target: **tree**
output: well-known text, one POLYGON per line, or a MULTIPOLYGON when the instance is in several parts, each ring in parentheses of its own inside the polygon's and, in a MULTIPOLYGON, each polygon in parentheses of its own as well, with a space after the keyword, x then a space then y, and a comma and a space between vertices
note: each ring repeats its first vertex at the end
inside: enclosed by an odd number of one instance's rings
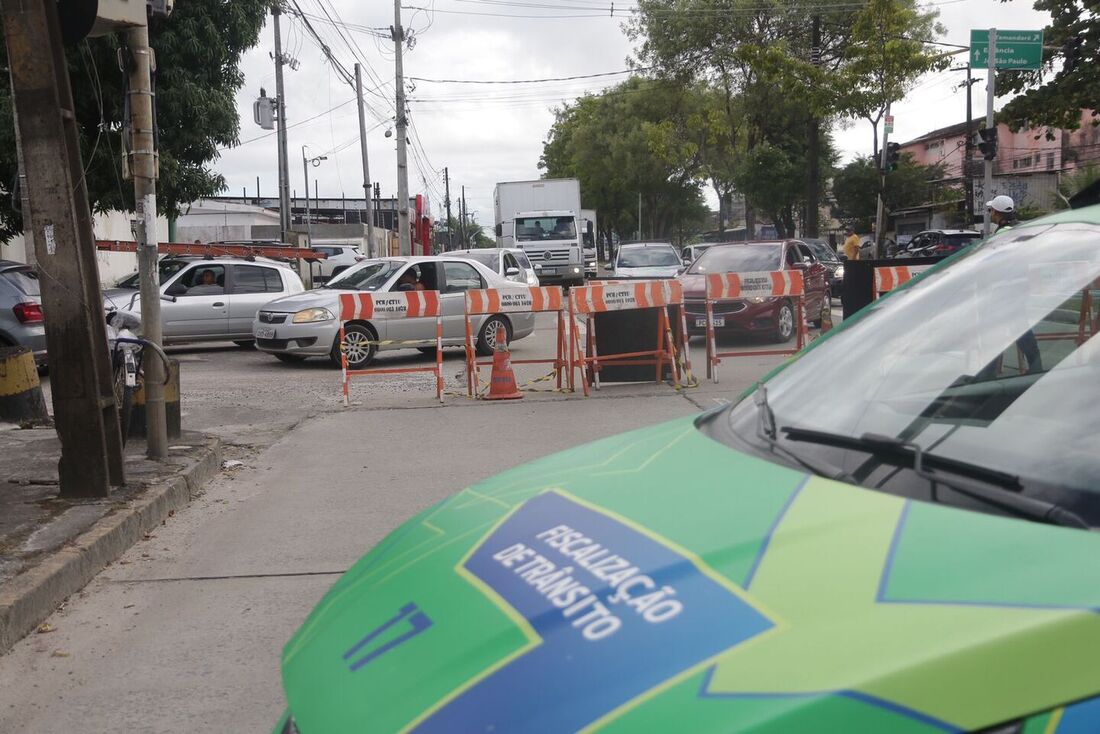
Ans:
POLYGON ((837 106, 845 115, 864 119, 871 123, 873 131, 873 155, 877 158, 879 151, 878 127, 890 103, 902 99, 923 73, 947 66, 947 57, 930 51, 925 42, 946 31, 935 21, 939 11, 924 11, 912 0, 870 0, 855 16, 840 72, 834 79, 837 106))
POLYGON ((622 238, 634 238, 638 229, 638 200, 641 195, 643 216, 642 236, 668 238, 701 223, 706 211, 699 188, 700 130, 691 120, 698 103, 691 89, 653 79, 634 77, 600 94, 585 96, 557 110, 555 120, 547 136, 538 166, 550 177, 576 177, 580 180, 583 202, 598 210, 602 235, 616 233, 622 238))
MULTIPOLYGON (((151 20, 150 37, 157 61, 156 91, 159 150, 158 210, 163 214, 175 215, 185 203, 223 191, 225 178, 209 169, 220 148, 232 145, 238 141, 239 123, 235 95, 245 81, 239 66, 241 53, 255 45, 272 0, 190 0, 178 4, 169 18, 151 20)), ((121 37, 109 36, 84 41, 67 51, 68 63, 89 198, 93 211, 133 210, 133 186, 122 178, 121 163, 124 147, 126 74, 119 70, 118 53, 125 46, 121 37)), ((0 85, 0 240, 7 241, 22 231, 22 219, 8 182, 16 181, 17 167, 10 85, 0 85)))
MULTIPOLYGON (((834 176, 832 187, 835 204, 832 212, 836 218, 865 232, 869 231, 876 214, 876 199, 879 188, 879 169, 871 157, 858 157, 839 170, 834 176)), ((944 165, 924 166, 915 163, 912 156, 906 153, 901 156, 897 170, 887 173, 884 200, 887 211, 928 204, 937 198, 931 182, 943 179, 944 165)))
POLYGON ((1093 110, 1092 125, 1100 124, 1097 109, 1100 105, 1100 22, 1094 1, 1054 0, 1036 0, 1033 9, 1051 14, 1051 24, 1044 29, 1043 68, 1036 72, 1008 71, 998 73, 996 88, 999 95, 1020 94, 1006 104, 997 117, 1015 131, 1031 127, 1045 126, 1048 138, 1053 139, 1055 130, 1062 129, 1076 130, 1081 125, 1081 109, 1093 110))
POLYGON ((1070 172, 1063 172, 1059 178, 1058 193, 1053 203, 1053 209, 1064 209, 1069 208, 1069 200, 1078 193, 1100 179, 1100 167, 1093 163, 1089 163, 1083 167, 1070 172))

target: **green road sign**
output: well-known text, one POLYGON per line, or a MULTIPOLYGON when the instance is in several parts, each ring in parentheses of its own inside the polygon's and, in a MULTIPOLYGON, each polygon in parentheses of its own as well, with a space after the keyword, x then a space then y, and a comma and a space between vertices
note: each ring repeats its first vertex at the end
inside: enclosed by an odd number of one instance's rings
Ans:
MULTIPOLYGON (((998 30, 996 40, 996 68, 1004 70, 1036 70, 1040 68, 1042 59, 1043 31, 998 30)), ((971 30, 970 57, 971 68, 988 68, 989 30, 971 30)))

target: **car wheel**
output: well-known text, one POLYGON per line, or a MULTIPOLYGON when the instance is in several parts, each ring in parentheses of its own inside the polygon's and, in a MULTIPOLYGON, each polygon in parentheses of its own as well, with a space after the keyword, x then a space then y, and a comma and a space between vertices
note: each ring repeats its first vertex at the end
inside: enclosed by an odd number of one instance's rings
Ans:
MULTIPOLYGON (((377 352, 377 346, 374 342, 378 340, 377 335, 368 327, 361 324, 347 324, 345 328, 345 339, 348 369, 355 370, 364 368, 372 362, 377 352)), ((330 358, 339 367, 341 362, 339 335, 336 336, 330 358)))
POLYGON ((773 334, 773 340, 777 343, 785 343, 789 341, 793 335, 795 330, 795 314, 790 302, 784 301, 777 310, 776 315, 776 325, 773 334))
POLYGON ((276 353, 274 355, 279 361, 290 364, 302 363, 306 358, 300 355, 283 353, 276 353))
POLYGON ((479 330, 476 345, 476 351, 479 356, 491 356, 495 350, 497 343, 497 331, 500 326, 505 327, 506 341, 510 345, 512 338, 512 330, 509 321, 501 315, 493 315, 486 319, 479 330))
POLYGON ((243 349, 248 349, 250 350, 255 348, 255 340, 235 340, 234 343, 237 346, 243 349))

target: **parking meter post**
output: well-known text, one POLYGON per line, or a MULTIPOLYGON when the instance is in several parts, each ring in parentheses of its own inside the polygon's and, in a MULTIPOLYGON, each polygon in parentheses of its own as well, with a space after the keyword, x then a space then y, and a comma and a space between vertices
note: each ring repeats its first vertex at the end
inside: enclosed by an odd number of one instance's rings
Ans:
POLYGON ((712 380, 713 383, 718 383, 717 366, 718 361, 715 357, 716 351, 716 343, 714 325, 713 302, 708 296, 705 301, 706 329, 706 346, 707 378, 712 380))
POLYGON ((345 326, 342 320, 339 331, 339 343, 343 388, 343 399, 344 407, 349 407, 349 389, 348 368, 345 341, 345 326))

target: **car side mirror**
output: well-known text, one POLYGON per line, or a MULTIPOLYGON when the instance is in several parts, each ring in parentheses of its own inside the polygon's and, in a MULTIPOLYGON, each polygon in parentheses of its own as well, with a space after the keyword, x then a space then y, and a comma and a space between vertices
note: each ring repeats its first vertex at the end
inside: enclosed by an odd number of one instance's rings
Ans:
POLYGON ((161 300, 173 303, 177 302, 177 297, 173 295, 163 294, 160 296, 161 300))
POLYGON ((508 267, 505 272, 506 277, 511 277, 519 275, 521 271, 517 268, 513 267, 508 267))
POLYGON ((182 283, 177 282, 170 287, 165 291, 165 295, 170 296, 177 296, 181 295, 185 293, 187 289, 182 283))

